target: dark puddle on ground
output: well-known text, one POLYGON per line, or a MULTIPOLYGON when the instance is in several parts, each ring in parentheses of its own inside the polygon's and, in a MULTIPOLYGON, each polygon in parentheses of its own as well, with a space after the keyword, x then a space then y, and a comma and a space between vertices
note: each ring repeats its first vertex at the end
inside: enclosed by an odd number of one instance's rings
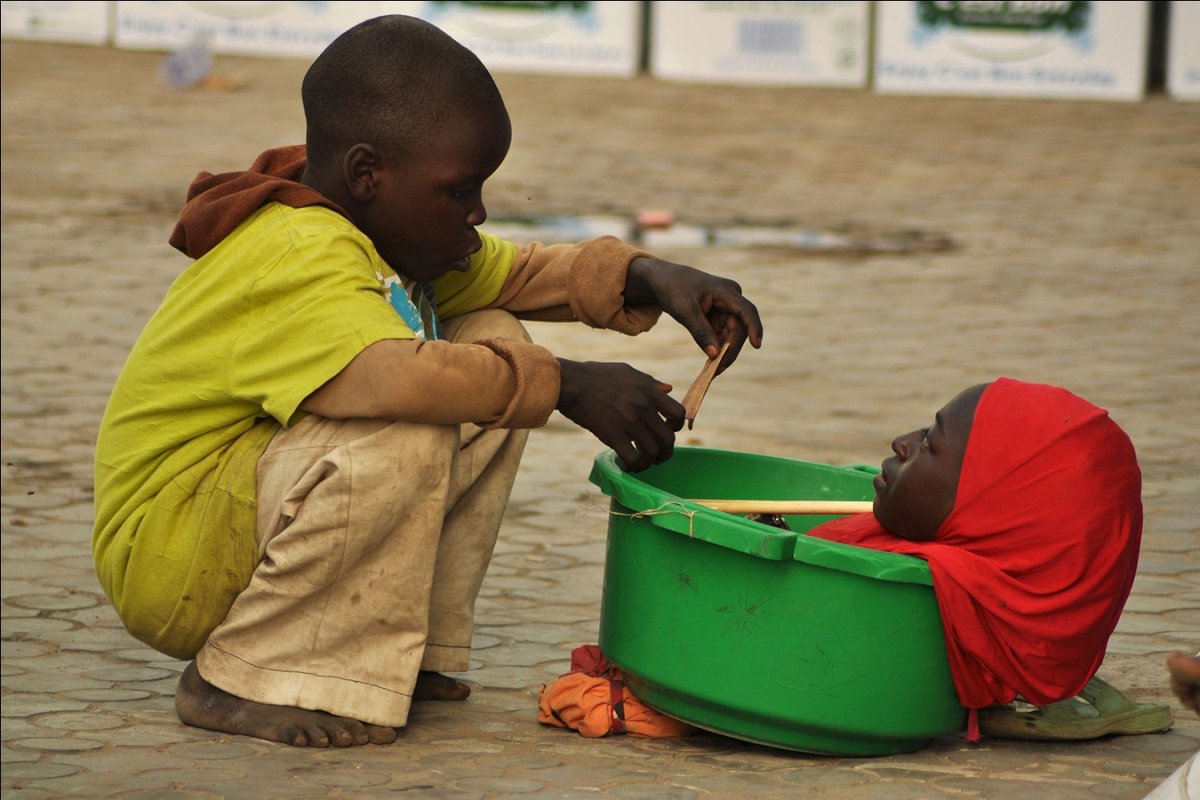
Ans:
POLYGON ((764 248, 814 254, 839 254, 854 255, 923 253, 945 251, 955 248, 955 241, 946 234, 916 230, 906 230, 890 232, 816 230, 783 224, 701 224, 678 221, 663 213, 646 213, 630 217, 611 215, 549 216, 525 218, 515 217, 490 218, 482 228, 492 234, 515 241, 539 241, 545 243, 572 243, 608 234, 649 249, 668 247, 719 247, 764 248))

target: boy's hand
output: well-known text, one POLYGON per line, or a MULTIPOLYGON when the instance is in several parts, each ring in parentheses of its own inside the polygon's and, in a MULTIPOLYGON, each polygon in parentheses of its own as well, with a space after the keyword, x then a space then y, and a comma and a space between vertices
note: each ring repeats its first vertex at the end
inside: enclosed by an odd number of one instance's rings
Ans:
POLYGON ((669 459, 673 453, 675 433, 681 429, 684 421, 684 407, 669 395, 672 387, 626 364, 598 362, 581 362, 559 359, 561 370, 561 385, 557 410, 577 424, 593 433, 602 443, 614 450, 627 471, 636 472, 669 459))
POLYGON ((744 297, 738 284, 731 280, 714 276, 687 266, 649 257, 638 257, 630 263, 626 280, 625 305, 655 305, 675 319, 689 331, 696 342, 709 358, 715 357, 724 343, 729 341, 730 347, 715 374, 720 374, 734 362, 747 338, 755 348, 761 347, 763 330, 757 307, 744 297))

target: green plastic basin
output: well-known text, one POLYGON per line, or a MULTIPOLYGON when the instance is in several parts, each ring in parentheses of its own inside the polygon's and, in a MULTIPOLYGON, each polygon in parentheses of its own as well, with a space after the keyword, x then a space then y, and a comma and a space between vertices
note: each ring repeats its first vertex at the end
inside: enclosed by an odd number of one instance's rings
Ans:
POLYGON ((790 532, 687 502, 684 498, 735 499, 871 499, 874 468, 834 466, 733 451, 680 447, 670 461, 634 475, 623 471, 612 450, 598 455, 589 479, 611 498, 599 641, 604 654, 624 671, 631 692, 654 708, 704 729, 764 745, 821 754, 871 756, 918 750, 936 737, 962 728, 967 713, 957 700, 946 659, 942 627, 927 564, 922 559, 828 542, 803 534, 832 516, 789 516, 790 532))

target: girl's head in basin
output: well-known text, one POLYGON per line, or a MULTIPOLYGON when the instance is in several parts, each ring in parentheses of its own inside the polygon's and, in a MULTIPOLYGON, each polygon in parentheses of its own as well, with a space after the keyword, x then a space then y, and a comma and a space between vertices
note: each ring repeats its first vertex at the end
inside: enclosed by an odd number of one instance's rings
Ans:
POLYGON ((965 389, 934 415, 933 425, 897 436, 890 445, 894 455, 882 462, 881 472, 875 479, 874 516, 883 527, 898 536, 915 541, 930 541, 953 508, 961 470, 978 403, 988 384, 982 384, 965 389))
POLYGON ((875 483, 874 516, 880 525, 893 534, 914 541, 946 541, 970 531, 992 526, 985 518, 1003 517, 1008 525, 1037 525, 1059 514, 1091 513, 1110 506, 1113 519, 1125 519, 1131 506, 1140 506, 1140 474, 1132 445, 1123 431, 1103 410, 1062 388, 1002 378, 992 383, 973 386, 959 393, 937 413, 931 426, 897 436, 892 443, 893 455, 884 461, 875 483))
POLYGON ((947 655, 961 702, 970 709, 1006 703, 1018 695, 1040 705, 1076 694, 1098 668, 1135 576, 1142 529, 1141 476, 1132 442, 1106 411, 1062 388, 1001 378, 963 391, 939 412, 930 428, 898 436, 875 484, 874 514, 851 515, 810 530, 813 536, 837 542, 920 557, 928 562, 946 635, 947 655))

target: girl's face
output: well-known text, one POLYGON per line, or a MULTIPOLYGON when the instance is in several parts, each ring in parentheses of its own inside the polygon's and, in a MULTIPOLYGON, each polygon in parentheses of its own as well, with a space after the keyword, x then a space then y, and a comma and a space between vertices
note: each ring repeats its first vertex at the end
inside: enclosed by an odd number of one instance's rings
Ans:
POLYGON ((873 510, 877 521, 886 529, 897 536, 915 541, 931 540, 953 508, 962 464, 977 405, 987 383, 963 391, 936 414, 933 426, 901 435, 891 442, 894 455, 882 462, 882 472, 874 480, 875 496, 873 510))

